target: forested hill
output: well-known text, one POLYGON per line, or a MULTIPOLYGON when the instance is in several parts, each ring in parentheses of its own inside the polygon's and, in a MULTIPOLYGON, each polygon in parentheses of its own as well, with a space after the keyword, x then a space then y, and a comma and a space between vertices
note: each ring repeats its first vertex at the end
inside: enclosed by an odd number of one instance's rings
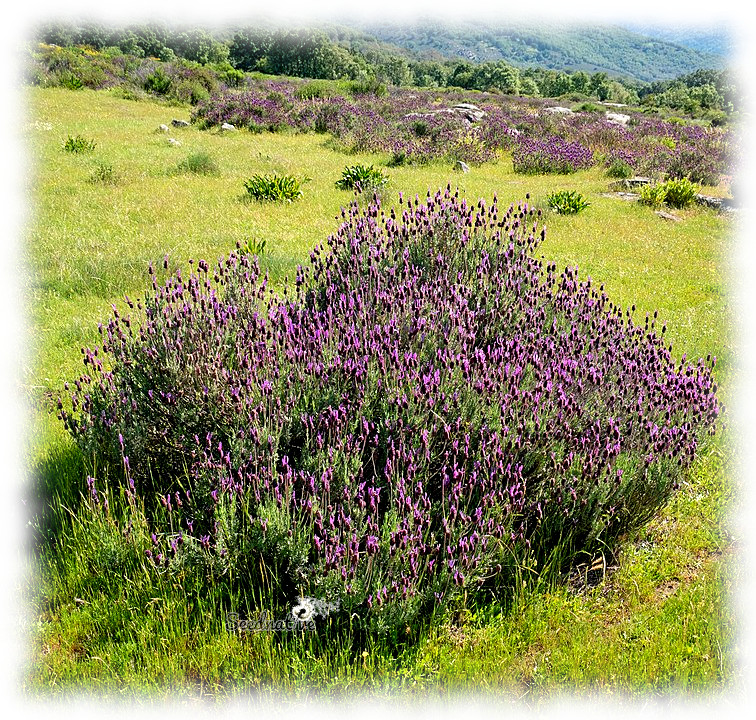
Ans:
POLYGON ((707 54, 728 57, 732 52, 733 39, 725 29, 714 27, 668 27, 640 24, 624 24, 623 27, 630 31, 696 50, 707 54))
POLYGON ((503 60, 520 67, 537 66, 566 71, 606 72, 614 75, 647 82, 669 79, 701 68, 722 69, 726 62, 722 56, 704 52, 614 26, 604 25, 546 25, 542 23, 495 25, 478 22, 444 23, 428 19, 405 24, 375 23, 361 25, 361 29, 383 41, 410 51, 437 58, 462 58, 476 62, 503 60))

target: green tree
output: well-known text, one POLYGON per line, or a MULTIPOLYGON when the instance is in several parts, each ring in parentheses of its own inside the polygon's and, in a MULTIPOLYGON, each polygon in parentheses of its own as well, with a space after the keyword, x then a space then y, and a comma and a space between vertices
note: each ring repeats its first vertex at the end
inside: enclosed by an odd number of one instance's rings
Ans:
POLYGON ((520 83, 520 94, 527 96, 534 96, 534 97, 539 95, 539 88, 535 80, 531 77, 522 77, 520 83))
POLYGON ((172 50, 180 57, 203 64, 210 62, 210 54, 213 48, 214 41, 211 35, 207 31, 195 28, 175 34, 168 41, 172 50))
POLYGON ((590 88, 591 78, 585 71, 578 71, 571 75, 571 82, 573 91, 583 94, 590 94, 590 88))
POLYGON ((441 87, 446 86, 448 80, 449 74, 448 68, 443 64, 437 61, 431 61, 423 60, 409 62, 410 71, 412 76, 412 84, 417 86, 432 87, 441 87))
POLYGON ((607 72, 598 72, 591 75, 590 89, 591 93, 595 95, 600 101, 607 101, 611 93, 611 88, 609 84, 607 72))
POLYGON ((234 34, 229 45, 229 60, 235 68, 246 71, 258 70, 260 64, 266 56, 272 43, 272 36, 269 31, 258 28, 247 27, 239 30, 234 34))

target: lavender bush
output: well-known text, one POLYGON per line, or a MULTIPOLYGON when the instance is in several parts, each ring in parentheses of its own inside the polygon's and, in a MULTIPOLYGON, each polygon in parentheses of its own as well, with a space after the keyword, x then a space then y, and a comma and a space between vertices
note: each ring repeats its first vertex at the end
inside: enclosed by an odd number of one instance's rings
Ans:
POLYGON ((514 149, 512 155, 513 165, 515 172, 527 174, 546 174, 550 173, 565 174, 573 173, 579 169, 591 167, 593 160, 593 154, 589 149, 576 142, 567 141, 557 136, 552 136, 545 140, 524 137, 519 140, 514 149))
POLYGON ((108 471, 88 480, 95 501, 106 502, 105 483, 121 488, 134 509, 143 508, 153 532, 150 558, 160 570, 196 562, 230 571, 249 594, 282 603, 299 595, 333 599, 368 629, 397 631, 465 593, 469 598, 506 594, 520 568, 614 546, 623 533, 647 521, 665 503, 721 411, 711 371, 716 360, 676 361, 652 317, 641 321, 609 300, 602 286, 538 258, 540 213, 525 202, 508 208, 469 203, 448 189, 386 209, 376 202, 343 210, 343 223, 280 296, 270 290, 253 256, 235 252, 212 268, 204 260, 162 278, 150 267, 151 288, 142 301, 125 300, 132 314, 118 311, 100 329, 102 345, 83 350, 85 370, 60 408, 61 418, 83 450, 108 471))

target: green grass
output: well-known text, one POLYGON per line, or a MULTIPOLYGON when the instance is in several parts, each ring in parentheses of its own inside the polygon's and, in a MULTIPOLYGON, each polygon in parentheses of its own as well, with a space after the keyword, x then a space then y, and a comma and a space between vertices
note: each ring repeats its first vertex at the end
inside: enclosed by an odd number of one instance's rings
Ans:
MULTIPOLYGON (((173 148, 156 126, 189 114, 188 109, 120 99, 106 92, 28 89, 28 112, 39 124, 28 131, 27 152, 32 163, 29 223, 25 234, 27 311, 33 355, 23 381, 35 409, 28 458, 35 496, 47 509, 32 521, 39 541, 37 582, 29 589, 35 619, 25 689, 39 694, 80 692, 147 693, 169 698, 207 696, 222 699, 249 691, 340 694, 389 688, 415 694, 449 694, 458 689, 480 689, 531 702, 560 692, 658 693, 710 693, 728 688, 736 678, 733 654, 735 623, 727 605, 738 567, 726 521, 734 492, 728 431, 721 432, 700 457, 681 492, 647 528, 627 541, 616 570, 596 589, 527 584, 511 609, 461 607, 449 625, 413 630, 418 642, 396 650, 380 637, 354 644, 326 636, 278 640, 268 632, 238 636, 224 630, 224 581, 208 591, 191 576, 158 576, 135 549, 148 535, 134 527, 134 543, 125 542, 121 527, 82 504, 83 460, 48 409, 61 385, 81 372, 80 346, 97 342, 97 323, 107 318, 111 303, 142 294, 149 262, 185 267, 190 258, 216 259, 251 239, 265 243, 260 262, 278 287, 336 227, 341 207, 350 200, 335 184, 346 164, 384 165, 389 156, 343 155, 324 136, 171 129, 183 146, 173 148), (312 178, 298 202, 282 205, 245 202, 244 180, 266 172, 312 178), (217 175, 176 174, 177 163, 195 153, 206 153, 217 163, 217 175), (77 134, 94 140, 95 150, 85 156, 60 152, 66 138, 77 134), (118 169, 118 185, 88 182, 100 162, 118 169)), ((451 166, 394 167, 385 204, 396 203, 394 188, 412 196, 450 184, 472 201, 497 195, 501 205, 519 201, 529 192, 533 203, 546 210, 549 191, 579 190, 591 203, 590 211, 572 216, 544 213, 548 236, 540 251, 559 266, 578 264, 582 275, 592 275, 620 305, 637 304, 636 318, 657 309, 677 356, 716 354, 725 404, 730 397, 736 350, 728 310, 727 258, 732 229, 726 217, 698 207, 678 211, 679 223, 668 223, 643 206, 604 196, 608 181, 601 167, 561 177, 515 175, 509 156, 460 176, 451 166)))

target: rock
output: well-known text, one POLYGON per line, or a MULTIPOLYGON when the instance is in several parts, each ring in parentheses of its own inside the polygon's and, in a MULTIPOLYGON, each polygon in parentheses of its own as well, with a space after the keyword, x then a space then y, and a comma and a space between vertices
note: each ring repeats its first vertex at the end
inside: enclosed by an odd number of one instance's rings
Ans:
POLYGON ((553 114, 574 114, 572 110, 568 108, 560 106, 554 106, 545 108, 545 112, 553 114))
POLYGON ((158 131, 165 133, 169 132, 169 128, 168 126, 164 124, 160 124, 158 127, 158 131))
POLYGON ((695 200, 698 204, 717 210, 721 209, 723 203, 721 198, 712 197, 701 194, 695 194, 695 200))
POLYGON ((221 130, 224 131, 236 131, 236 127, 232 124, 224 122, 221 126, 221 130))
POLYGON ((456 164, 456 169, 457 169, 464 173, 468 173, 470 171, 470 167, 464 162, 460 160, 458 160, 456 164))
POLYGON ((426 112, 414 112, 406 114, 402 117, 407 118, 425 118, 432 117, 439 114, 445 114, 454 113, 453 109, 447 108, 426 112))
POLYGON ((613 192, 611 193, 602 193, 602 197, 618 198, 627 201, 637 201, 640 197, 638 193, 624 192, 613 192))
POLYGON ((720 207, 719 208, 720 211, 734 211, 738 209, 738 204, 734 198, 722 198, 720 207))
POLYGON ((190 123, 188 121, 177 119, 172 119, 171 123, 175 127, 189 127, 190 123))
POLYGON ((642 186, 647 185, 651 183, 651 177, 636 176, 631 178, 623 179, 610 183, 609 189, 615 191, 628 190, 642 186))
POLYGON ((181 142, 173 138, 168 138, 168 143, 173 146, 179 147, 181 146, 181 142))
POLYGON ((475 105, 467 103, 461 103, 454 106, 453 111, 456 112, 464 117, 470 122, 475 122, 479 121, 486 116, 486 112, 480 109, 475 105))
POLYGON ((680 222, 680 218, 670 213, 661 210, 659 211, 655 211, 656 215, 664 219, 676 222, 680 222))
POLYGON ((720 198, 711 196, 707 196, 699 193, 694 197, 697 204, 719 211, 731 211, 736 209, 737 203, 731 198, 720 198))
POLYGON ((608 122, 614 124, 625 126, 629 121, 631 119, 629 115, 619 113, 607 112, 606 111, 605 115, 608 122))
POLYGON ((471 124, 479 121, 486 116, 486 112, 471 104, 466 103, 462 103, 450 108, 442 108, 426 112, 415 112, 406 114, 403 118, 427 118, 442 114, 446 114, 455 115, 462 118, 465 122, 471 124))

